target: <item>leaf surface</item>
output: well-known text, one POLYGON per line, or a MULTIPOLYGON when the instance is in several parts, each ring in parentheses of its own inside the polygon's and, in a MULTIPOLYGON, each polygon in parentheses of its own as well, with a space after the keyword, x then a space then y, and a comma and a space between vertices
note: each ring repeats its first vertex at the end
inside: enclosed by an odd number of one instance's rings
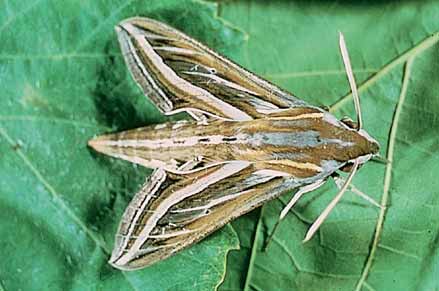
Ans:
POLYGON ((211 290, 223 279, 226 253, 237 246, 236 236, 231 228, 227 227, 195 246, 169 259, 146 269, 132 272, 121 272, 107 264, 118 222, 126 205, 151 171, 98 155, 87 148, 87 141, 95 135, 165 121, 165 119, 143 95, 130 76, 120 54, 113 26, 125 18, 138 15, 147 16, 169 23, 226 54, 235 51, 242 43, 242 34, 227 26, 216 17, 216 5, 197 1, 168 0, 164 1, 74 1, 31 0, 25 1, 3 1, 0 10, 0 115, 0 255, 0 290, 211 290))

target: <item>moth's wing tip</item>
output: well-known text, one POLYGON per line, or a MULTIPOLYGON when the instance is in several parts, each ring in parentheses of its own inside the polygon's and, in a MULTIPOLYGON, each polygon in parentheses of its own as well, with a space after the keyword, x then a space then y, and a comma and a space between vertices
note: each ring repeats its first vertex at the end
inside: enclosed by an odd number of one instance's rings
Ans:
POLYGON ((135 19, 136 18, 127 18, 129 19, 125 19, 120 22, 116 24, 114 28, 115 30, 118 34, 122 32, 122 31, 126 31, 128 27, 132 25, 132 24, 135 19))
POLYGON ((137 265, 135 260, 133 261, 131 260, 125 263, 121 263, 120 258, 120 254, 115 254, 114 251, 111 257, 108 261, 109 264, 113 267, 119 270, 124 271, 133 271, 137 270, 142 269, 148 266, 150 264, 141 264, 137 263, 137 265))
POLYGON ((125 26, 129 24, 141 23, 150 22, 148 23, 154 22, 158 22, 155 20, 147 17, 139 16, 133 16, 135 17, 131 17, 124 19, 117 24, 116 27, 119 26, 125 26))
POLYGON ((124 255, 124 250, 122 246, 123 241, 118 240, 116 239, 115 245, 112 251, 111 256, 108 261, 109 264, 113 267, 119 270, 124 271, 131 271, 140 269, 145 267, 146 265, 139 263, 139 262, 136 258, 136 256, 128 256, 124 255))
POLYGON ((119 23, 115 25, 114 29, 117 34, 119 34, 122 30, 121 23, 119 23))
POLYGON ((98 146, 100 139, 99 135, 92 138, 93 139, 88 140, 87 145, 89 147, 96 150, 96 149, 98 146))
POLYGON ((120 253, 116 248, 112 253, 110 258, 108 261, 109 264, 113 267, 122 271, 128 271, 136 269, 131 267, 130 268, 129 262, 127 263, 121 263, 120 258, 120 253))
POLYGON ((121 31, 128 30, 130 26, 137 22, 139 22, 145 19, 146 18, 138 17, 129 17, 131 18, 127 18, 121 21, 117 24, 115 25, 115 29, 117 33, 120 33, 121 31))
POLYGON ((108 264, 109 264, 113 267, 119 269, 120 269, 120 265, 117 263, 118 255, 117 257, 114 251, 113 251, 109 260, 108 259, 108 264))
POLYGON ((116 26, 122 26, 128 23, 130 23, 135 22, 135 21, 140 19, 140 17, 128 17, 130 18, 126 18, 119 22, 116 26))
POLYGON ((136 16, 137 17, 133 17, 125 19, 118 23, 115 27, 116 33, 119 35, 124 33, 125 32, 132 35, 137 34, 139 33, 137 27, 142 27, 149 26, 153 23, 155 24, 158 22, 156 21, 148 18, 136 16))
POLYGON ((127 265, 123 265, 116 263, 118 262, 112 261, 111 258, 108 262, 112 267, 121 271, 131 271, 136 269, 129 268, 127 265))

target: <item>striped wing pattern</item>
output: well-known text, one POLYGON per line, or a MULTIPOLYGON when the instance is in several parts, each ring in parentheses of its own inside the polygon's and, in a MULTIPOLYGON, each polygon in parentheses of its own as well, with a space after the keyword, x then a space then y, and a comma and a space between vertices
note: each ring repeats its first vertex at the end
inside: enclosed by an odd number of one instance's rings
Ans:
POLYGON ((306 106, 305 102, 285 92, 268 82, 259 78, 241 67, 180 32, 162 23, 147 18, 132 18, 121 23, 116 28, 122 52, 126 62, 134 78, 145 93, 163 113, 170 114, 180 111, 186 111, 196 118, 202 114, 219 118, 237 120, 250 120, 254 118, 263 117, 265 113, 297 106, 306 106))
POLYGON ((305 182, 284 175, 280 172, 261 170, 257 170, 250 162, 233 161, 184 176, 170 174, 161 169, 157 169, 149 178, 142 189, 137 193, 127 208, 120 224, 115 246, 110 263, 119 269, 130 270, 144 267, 169 256, 187 246, 200 240, 213 231, 219 228, 231 220, 252 209, 271 198, 275 198, 287 189, 291 189, 305 182))

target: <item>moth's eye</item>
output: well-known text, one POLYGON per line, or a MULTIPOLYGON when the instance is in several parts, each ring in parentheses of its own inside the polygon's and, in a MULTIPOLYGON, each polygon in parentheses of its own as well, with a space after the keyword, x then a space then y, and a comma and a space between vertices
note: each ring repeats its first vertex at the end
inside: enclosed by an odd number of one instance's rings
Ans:
POLYGON ((358 129, 358 124, 351 119, 352 118, 346 117, 344 117, 340 120, 349 127, 353 129, 358 129))
POLYGON ((349 163, 340 168, 341 171, 349 173, 351 171, 353 164, 354 163, 349 163))
MULTIPOLYGON (((353 163, 348 163, 346 164, 342 167, 338 170, 340 170, 344 172, 350 173, 352 169, 353 165, 353 163)), ((359 170, 363 164, 359 164, 358 167, 359 170)))

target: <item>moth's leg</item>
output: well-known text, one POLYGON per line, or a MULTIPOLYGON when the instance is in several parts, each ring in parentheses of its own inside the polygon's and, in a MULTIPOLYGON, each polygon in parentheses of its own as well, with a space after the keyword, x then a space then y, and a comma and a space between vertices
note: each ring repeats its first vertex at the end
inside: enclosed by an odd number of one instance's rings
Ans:
POLYGON ((199 125, 207 125, 208 123, 208 117, 204 114, 202 112, 198 112, 193 110, 189 110, 187 111, 190 116, 196 120, 199 125))
POLYGON ((358 128, 358 124, 351 119, 350 117, 344 116, 341 120, 342 122, 348 126, 353 129, 357 129, 358 128))
POLYGON ((325 180, 319 180, 314 183, 305 186, 301 188, 297 191, 289 202, 283 209, 281 212, 279 217, 265 244, 264 249, 265 250, 268 246, 278 226, 290 210, 303 195, 314 190, 318 188, 324 184, 325 180))
MULTIPOLYGON (((382 206, 372 198, 357 188, 352 184, 350 184, 348 188, 352 192, 377 207, 382 208, 382 206)), ((346 182, 345 179, 344 179, 338 175, 334 175, 336 176, 333 176, 334 181, 338 189, 340 190, 345 182, 346 182)))
POLYGON ((202 161, 203 157, 202 156, 198 156, 186 162, 179 167, 178 167, 176 171, 172 171, 178 174, 184 174, 184 173, 192 170, 202 161))
POLYGON ((309 241, 324 221, 332 210, 333 210, 337 203, 338 203, 349 186, 358 168, 360 162, 358 159, 354 161, 351 171, 348 177, 338 193, 324 210, 314 222, 309 229, 307 233, 303 242, 309 241))
POLYGON ((291 200, 289 202, 283 209, 280 214, 279 219, 280 220, 281 220, 286 216, 289 211, 303 195, 314 190, 315 190, 324 184, 325 180, 319 180, 316 182, 303 187, 297 192, 295 194, 291 200))

